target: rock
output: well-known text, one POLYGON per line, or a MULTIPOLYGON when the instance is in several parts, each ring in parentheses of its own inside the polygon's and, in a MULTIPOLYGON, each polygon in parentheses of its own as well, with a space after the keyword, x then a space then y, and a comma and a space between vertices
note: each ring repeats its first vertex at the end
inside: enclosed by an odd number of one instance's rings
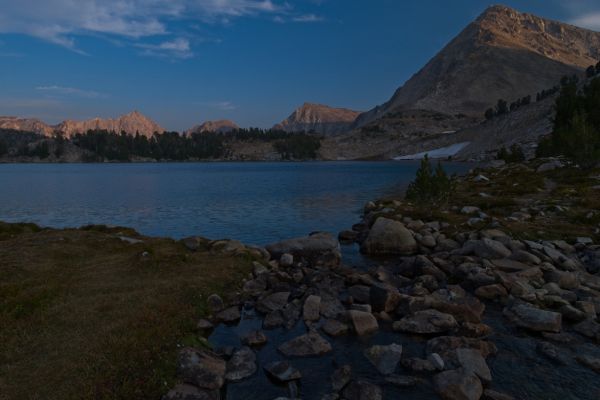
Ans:
POLYGON ((267 313, 278 310, 282 310, 288 303, 290 292, 278 292, 269 295, 259 300, 256 305, 256 309, 260 312, 267 313))
POLYGON ((390 313, 394 311, 397 307, 400 302, 401 298, 400 294, 396 288, 390 286, 380 285, 372 285, 369 292, 370 303, 374 311, 379 312, 384 311, 390 313))
POLYGON ((370 287, 365 285, 353 285, 348 288, 348 293, 353 299, 354 303, 369 304, 370 302, 370 287))
POLYGON ((593 319, 589 318, 573 326, 573 330, 578 333, 591 339, 595 339, 598 342, 600 342, 600 324, 596 322, 593 319))
POLYGON ((300 357, 321 355, 332 351, 332 348, 329 342, 317 333, 311 330, 309 333, 295 338, 282 344, 277 349, 286 356, 295 356, 300 357))
POLYGON ((323 331, 330 336, 337 337, 343 335, 347 333, 349 329, 348 325, 339 321, 332 319, 327 319, 322 327, 323 331))
POLYGON ((543 355, 558 364, 566 365, 567 363, 564 357, 560 354, 560 350, 555 346, 550 343, 546 342, 539 342, 536 346, 537 352, 543 355))
POLYGON ((484 392, 483 397, 484 400, 515 400, 513 397, 490 389, 486 389, 484 392))
POLYGON ((579 363, 595 371, 595 372, 600 373, 600 358, 596 358, 589 355, 580 355, 576 357, 576 359, 579 363))
POLYGON ((381 217, 376 220, 366 239, 361 246, 361 252, 368 254, 410 255, 417 251, 418 246, 412 234, 401 222, 381 217))
POLYGON ((365 350, 363 354, 377 369, 381 374, 386 375, 394 373, 402 355, 402 346, 394 343, 386 346, 376 345, 365 350))
POLYGON ((259 330, 255 330, 248 333, 242 336, 241 339, 242 343, 251 347, 264 345, 268 341, 267 337, 264 332, 263 332, 259 330))
POLYGON ((240 310, 238 306, 235 306, 228 308, 218 313, 215 318, 219 321, 222 322, 230 324, 230 323, 234 323, 239 320, 240 320, 241 316, 240 310))
POLYGON ((481 175, 478 175, 474 178, 473 179, 474 182, 488 182, 491 180, 485 176, 480 174, 481 175))
POLYGON ((573 322, 578 322, 583 320, 587 317, 586 313, 574 307, 569 304, 566 304, 559 308, 558 312, 562 315, 564 319, 573 322))
POLYGON ((589 237, 577 237, 576 239, 576 243, 579 244, 586 245, 590 245, 594 243, 593 239, 589 237))
POLYGON ((186 384, 178 384, 172 389, 164 396, 163 395, 162 400, 220 400, 220 394, 219 390, 209 390, 201 389, 192 385, 186 384))
POLYGON ((574 273, 561 271, 555 270, 557 271, 552 271, 545 274, 544 275, 545 280, 549 282, 553 282, 558 284, 560 288, 567 290, 571 290, 579 288, 580 282, 578 275, 574 273))
POLYGON ((305 321, 318 321, 320 318, 320 309, 321 297, 314 295, 309 295, 305 301, 303 308, 303 317, 305 321))
POLYGON ((350 382, 352 370, 350 365, 344 365, 334 371, 331 377, 331 381, 333 390, 337 392, 341 390, 350 382))
POLYGON ((207 299, 207 306, 209 311, 213 314, 218 312, 224 309, 224 303, 220 296, 216 294, 211 294, 207 299))
POLYGON ((404 358, 401 362, 404 367, 418 373, 430 372, 434 372, 437 368, 431 361, 414 357, 404 358))
POLYGON ((539 173, 551 171, 563 167, 563 163, 558 160, 553 160, 544 163, 539 166, 536 171, 537 172, 539 173))
POLYGON ((338 240, 343 243, 351 243, 355 242, 358 238, 360 233, 352 230, 349 231, 347 230, 343 231, 338 234, 338 240))
POLYGON ((533 254, 524 250, 517 250, 516 252, 515 250, 511 256, 511 259, 517 261, 522 262, 528 264, 533 264, 537 265, 541 263, 541 262, 540 258, 533 254))
POLYGON ((536 331, 560 332, 562 323, 562 317, 560 313, 543 310, 527 305, 518 305, 509 309, 507 308, 504 310, 504 314, 516 324, 517 326, 531 330, 536 331))
POLYGON ((475 295, 480 298, 488 300, 499 300, 504 299, 508 297, 508 293, 506 289, 501 285, 497 284, 488 285, 479 287, 475 290, 475 295))
POLYGON ((496 346, 491 342, 483 340, 464 337, 450 336, 443 336, 430 339, 427 343, 426 350, 427 354, 436 353, 440 354, 444 358, 450 358, 455 354, 455 350, 461 348, 470 348, 479 350, 484 358, 497 352, 496 346))
POLYGON ((338 318, 340 315, 345 313, 346 311, 343 305, 340 300, 336 297, 330 296, 322 296, 320 306, 320 312, 323 317, 333 319, 338 318))
POLYGON ((286 321, 285 320, 281 311, 282 310, 276 310, 266 315, 263 321, 263 325, 264 329, 273 329, 284 325, 286 321))
POLYGON ((184 348, 180 353, 178 363, 178 375, 184 382, 204 389, 215 390, 220 389, 223 385, 225 381, 226 366, 226 362, 220 358, 213 352, 206 350, 198 350, 190 348, 184 348))
POLYGON ((243 291, 250 294, 255 296, 259 295, 265 291, 266 291, 267 287, 267 283, 265 279, 254 279, 246 282, 243 287, 243 291))
POLYGON ((429 235, 425 235, 419 239, 419 243, 423 246, 427 247, 428 248, 435 248, 437 244, 436 240, 433 236, 429 235))
POLYGON ((446 332, 452 330, 458 326, 457 322, 452 315, 443 313, 436 310, 431 309, 429 310, 417 311, 412 315, 405 317, 400 320, 393 323, 393 327, 394 331, 398 331, 421 334, 429 334, 446 332))
POLYGON ((270 376, 274 378, 280 382, 286 382, 301 379, 301 373, 297 369, 293 367, 286 361, 276 361, 268 364, 263 368, 270 376))
POLYGON ((379 328, 377 321, 374 316, 370 313, 354 310, 348 311, 348 315, 353 325, 355 332, 360 336, 367 335, 376 332, 379 328))
POLYGON ((209 330, 213 328, 214 327, 212 323, 209 321, 205 319, 202 319, 197 322, 196 328, 201 331, 209 330))
POLYGON ((469 215, 478 213, 482 210, 478 207, 470 206, 466 206, 461 209, 461 213, 464 214, 469 215))
POLYGON ((227 363, 226 366, 227 371, 225 376, 228 381, 240 381, 253 375, 257 369, 255 353, 248 347, 243 347, 240 349, 235 351, 227 363))
POLYGON ((505 245, 498 241, 486 238, 479 240, 467 241, 462 250, 468 254, 473 253, 481 258, 490 259, 500 259, 509 257, 511 254, 511 252, 505 245))
POLYGON ((434 386, 436 391, 443 400, 479 400, 483 393, 483 388, 481 382, 474 373, 468 372, 461 368, 458 369, 441 372, 434 377, 434 386))
POLYGON ((432 353, 428 355, 427 359, 436 369, 440 371, 444 370, 445 365, 444 361, 439 354, 435 353, 432 353))
POLYGON ((458 362, 467 373, 473 373, 482 381, 489 384, 492 380, 491 373, 484 358, 478 350, 469 348, 458 348, 456 352, 458 362))
POLYGON ((383 396, 381 388, 378 386, 369 382, 358 380, 360 381, 353 381, 343 390, 342 395, 345 400, 382 400, 383 396))
POLYGON ((326 256, 332 256, 337 263, 341 258, 341 249, 340 244, 336 237, 330 233, 318 232, 305 237, 291 239, 276 243, 266 246, 267 251, 276 259, 280 259, 282 255, 287 253, 299 258, 305 259, 311 263, 316 264, 326 256))
POLYGON ((205 239, 200 237, 189 237, 182 239, 181 242, 186 248, 192 251, 196 251, 200 250, 200 248, 208 243, 209 242, 205 239))
POLYGON ((385 381, 390 384, 399 387, 403 387, 403 388, 415 386, 422 381, 418 378, 410 376, 402 375, 391 375, 387 377, 386 376, 385 381))
POLYGON ((287 268, 292 267, 294 263, 294 257, 293 255, 288 253, 283 253, 285 254, 282 254, 279 260, 279 263, 280 267, 287 268))

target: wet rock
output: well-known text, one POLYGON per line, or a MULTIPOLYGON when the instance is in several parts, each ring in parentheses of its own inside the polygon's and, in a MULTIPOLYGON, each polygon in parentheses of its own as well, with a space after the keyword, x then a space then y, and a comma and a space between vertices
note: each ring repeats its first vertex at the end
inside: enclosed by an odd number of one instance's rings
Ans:
POLYGON ((394 373, 402 355, 402 346, 394 343, 386 346, 376 345, 365 350, 363 354, 377 369, 381 374, 386 375, 394 373))
POLYGON ((429 334, 447 332, 457 327, 457 321, 452 315, 440 312, 432 309, 432 310, 417 311, 412 315, 403 318, 399 321, 393 322, 393 329, 397 331, 421 334, 429 334))
POLYGON ((501 300, 507 298, 508 294, 507 290, 502 285, 498 284, 489 285, 478 287, 475 291, 475 295, 480 298, 488 300, 501 300))
POLYGON ((441 372, 434 377, 434 386, 436 391, 443 400, 476 400, 480 399, 483 393, 483 387, 478 377, 473 372, 468 372, 461 368, 458 369, 441 372))
POLYGON ((303 317, 305 321, 318 321, 320 318, 320 309, 321 297, 314 295, 309 295, 305 301, 303 308, 303 317))
POLYGON ((390 313, 394 311, 397 307, 400 302, 401 298, 399 293, 397 289, 393 287, 384 285, 372 285, 369 293, 370 303, 374 311, 378 312, 383 311, 390 313))
POLYGON ((284 343, 278 347, 278 350, 286 356, 295 356, 300 357, 321 355, 333 351, 330 343, 316 332, 311 330, 309 333, 295 338, 289 341, 284 343))
POLYGON ((317 232, 306 237, 296 238, 283 241, 266 246, 267 251, 271 254, 274 259, 279 259, 282 255, 287 253, 299 258, 304 259, 313 264, 317 264, 321 261, 327 259, 328 256, 332 256, 333 264, 339 263, 341 256, 341 251, 340 244, 336 237, 329 233, 321 232, 317 232))
POLYGON ((478 350, 469 348, 458 348, 456 352, 458 362, 467 373, 474 373, 479 379, 485 383, 490 383, 492 380, 491 373, 484 358, 478 350))
POLYGON ((554 362, 558 364, 565 365, 567 364, 565 357, 563 356, 558 348, 550 343, 546 342, 539 342, 536 346, 536 351, 554 362))
POLYGON ((600 373, 600 358, 596 358, 589 355, 580 355, 576 357, 576 359, 579 363, 595 371, 595 372, 600 373))
POLYGON ((418 246, 412 234, 401 222, 381 217, 379 217, 371 229, 366 239, 361 246, 361 252, 368 254, 386 254, 409 255, 417 251, 418 246))
POLYGON ((195 386, 187 384, 178 384, 172 389, 164 396, 163 395, 162 400, 220 400, 220 394, 219 390, 211 390, 201 389, 195 386))
POLYGON ((255 330, 248 333, 242 336, 241 339, 242 343, 252 347, 257 346, 261 346, 267 343, 268 339, 264 332, 259 330, 255 330))
POLYGON ((265 314, 277 310, 281 310, 287 305, 290 294, 290 292, 278 292, 269 295, 259 300, 256 305, 256 309, 260 312, 265 313, 265 314))
POLYGON ((322 327, 323 331, 330 336, 335 337, 341 336, 347 333, 349 329, 348 325, 344 323, 337 320, 331 319, 327 319, 324 323, 322 327))
POLYGON ((235 351, 227 363, 226 368, 227 371, 225 376, 228 381, 239 381, 247 378, 253 375, 257 369, 255 353, 248 347, 243 347, 235 351))
POLYGON ((385 378, 386 383, 399 387, 407 388, 408 387, 414 387, 422 381, 420 379, 415 377, 404 375, 391 375, 385 378))
POLYGON ((349 384, 346 387, 343 391, 342 394, 343 399, 348 400, 382 400, 383 396, 382 389, 378 386, 369 382, 360 380, 358 381, 353 381, 349 384))
POLYGON ((301 373, 297 369, 290 365, 290 363, 286 361, 277 361, 267 364, 263 369, 272 377, 280 382, 286 382, 301 379, 301 373))
POLYGON ((185 348, 180 353, 178 363, 178 376, 186 383, 191 384, 203 389, 215 390, 221 388, 225 382, 226 362, 220 358, 213 352, 206 350, 198 350, 190 348, 185 348))
POLYGON ((348 292, 350 296, 351 296, 355 303, 369 304, 370 300, 370 287, 365 285, 353 285, 348 288, 348 292))
POLYGON ((486 400, 515 400, 512 396, 492 390, 488 389, 486 389, 483 394, 483 399, 486 400))
POLYGON ((241 316, 240 310, 238 306, 235 306, 228 308, 218 313, 215 317, 218 321, 228 324, 234 323, 239 320, 240 320, 241 316))
POLYGON ((207 299, 207 306, 209 311, 214 314, 224 309, 224 303, 222 299, 219 295, 215 294, 211 294, 207 299))
POLYGON ((560 332, 562 324, 562 317, 560 313, 543 310, 527 305, 516 305, 515 307, 504 309, 504 314, 514 323, 518 326, 524 328, 534 331, 560 332))
POLYGON ((436 369, 440 371, 444 370, 445 364, 444 360, 442 358, 439 354, 435 353, 432 353, 428 355, 427 359, 436 369))
POLYGON ((333 390, 337 392, 341 391, 351 380, 352 369, 350 365, 344 365, 334 371, 331 377, 331 381, 333 390))
POLYGON ((353 325, 355 332, 360 336, 367 335, 376 332, 379 328, 378 323, 374 316, 370 313, 355 310, 351 310, 347 312, 349 317, 353 325))

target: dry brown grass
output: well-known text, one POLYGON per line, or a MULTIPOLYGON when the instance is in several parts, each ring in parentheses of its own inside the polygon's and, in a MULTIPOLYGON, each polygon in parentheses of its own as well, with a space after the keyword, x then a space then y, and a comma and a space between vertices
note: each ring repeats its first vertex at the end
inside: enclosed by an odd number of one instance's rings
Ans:
POLYGON ((194 331, 195 321, 204 314, 206 297, 213 292, 221 293, 234 287, 250 269, 251 259, 246 256, 213 255, 206 252, 192 253, 177 242, 168 239, 142 238, 129 230, 125 234, 143 239, 145 243, 129 244, 119 239, 115 229, 59 230, 39 230, 29 226, 0 224, 0 399, 156 399, 173 383, 177 348, 181 344, 202 343, 194 331))

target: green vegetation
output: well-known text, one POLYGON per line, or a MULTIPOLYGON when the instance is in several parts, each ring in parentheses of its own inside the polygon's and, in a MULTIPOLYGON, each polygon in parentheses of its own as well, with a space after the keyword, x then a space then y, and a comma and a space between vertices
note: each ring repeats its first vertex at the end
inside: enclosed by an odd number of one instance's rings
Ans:
POLYGON ((192 252, 174 240, 142 237, 130 229, 99 227, 63 230, 41 229, 35 225, 0 223, 0 353, 0 399, 46 399, 51 400, 90 399, 159 399, 174 382, 178 346, 204 342, 195 328, 197 320, 206 316, 206 297, 214 292, 224 295, 234 293, 238 285, 251 270, 253 256, 246 254, 237 256, 206 250, 192 252), (137 239, 139 243, 131 244, 119 239, 123 235, 137 239))
POLYGON ((556 113, 552 134, 541 141, 537 150, 537 155, 541 157, 548 156, 565 156, 584 168, 590 168, 600 161, 600 109, 600 78, 594 78, 580 91, 577 78, 566 78, 562 80, 561 92, 555 104, 556 113))
POLYGON ((504 146, 499 150, 497 154, 497 158, 506 162, 509 163, 521 162, 525 160, 525 156, 520 146, 513 144, 508 151, 504 146))
POLYGON ((528 95, 511 103, 509 107, 508 102, 502 99, 499 99, 495 108, 490 108, 486 110, 485 115, 486 120, 490 120, 498 116, 503 115, 516 110, 523 106, 531 104, 531 95, 528 95))
POLYGON ((425 155, 417 172, 415 180, 410 184, 405 195, 407 200, 424 204, 442 204, 447 203, 454 190, 455 185, 453 179, 446 174, 440 162, 439 161, 434 171, 427 155, 425 155))
POLYGON ((320 140, 318 137, 302 134, 294 135, 278 141, 274 143, 274 147, 278 153, 280 153, 282 158, 287 160, 292 159, 315 159, 317 156, 317 152, 321 145, 320 140))

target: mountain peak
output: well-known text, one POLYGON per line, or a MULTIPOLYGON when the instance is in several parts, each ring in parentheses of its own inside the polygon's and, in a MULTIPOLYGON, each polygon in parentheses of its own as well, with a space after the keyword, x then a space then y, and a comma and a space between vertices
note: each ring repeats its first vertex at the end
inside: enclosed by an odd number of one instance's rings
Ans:
POLYGON ((219 133, 228 133, 232 131, 236 130, 240 128, 236 123, 230 120, 216 120, 214 121, 207 121, 188 130, 185 134, 198 133, 210 132, 219 133))
POLYGON ((290 132, 308 132, 312 131, 323 134, 333 134, 342 132, 348 129, 360 113, 359 112, 343 108, 335 108, 321 104, 306 102, 298 108, 287 118, 280 123, 274 126, 274 129, 278 129, 290 132))

